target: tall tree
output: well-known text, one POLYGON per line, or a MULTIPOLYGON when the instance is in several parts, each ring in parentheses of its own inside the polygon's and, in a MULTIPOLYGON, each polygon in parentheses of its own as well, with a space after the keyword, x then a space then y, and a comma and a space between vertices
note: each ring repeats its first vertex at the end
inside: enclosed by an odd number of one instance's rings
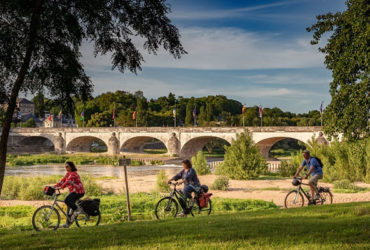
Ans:
POLYGON ((370 129, 369 120, 370 101, 369 94, 370 89, 369 76, 369 60, 370 48, 369 44, 370 30, 370 7, 369 0, 349 0, 346 2, 347 10, 333 14, 331 13, 317 16, 317 23, 308 28, 307 31, 314 31, 313 38, 311 44, 318 44, 323 35, 331 31, 332 33, 325 47, 318 49, 327 56, 325 56, 325 63, 328 69, 332 71, 333 80, 330 85, 331 102, 324 111, 324 130, 328 135, 335 136, 341 133, 348 139, 356 139, 369 136, 370 129))
POLYGON ((45 99, 44 94, 40 91, 32 100, 32 101, 34 105, 35 111, 35 115, 39 117, 43 116, 45 112, 45 99))
POLYGON ((186 126, 191 126, 195 123, 193 123, 193 118, 194 102, 194 98, 191 98, 188 102, 186 106, 186 110, 185 123, 186 126))
POLYGON ((211 102, 207 102, 206 105, 206 121, 208 121, 208 122, 213 120, 213 106, 211 102))
POLYGON ((88 41, 94 48, 94 55, 111 54, 113 67, 122 72, 129 70, 133 72, 140 70, 143 57, 131 38, 140 37, 144 40, 144 49, 154 54, 161 47, 170 52, 175 58, 179 58, 185 52, 180 42, 178 29, 171 22, 167 16, 170 9, 164 0, 80 0, 76 1, 18 0, 1 0, 0 8, 0 86, 4 86, 9 102, 0 140, 0 194, 3 182, 5 169, 8 138, 11 124, 12 116, 16 106, 16 100, 20 91, 34 93, 46 89, 49 95, 63 101, 64 105, 73 112, 74 106, 72 96, 76 95, 85 101, 92 91, 92 84, 80 61, 81 56, 80 49, 82 41, 88 41))

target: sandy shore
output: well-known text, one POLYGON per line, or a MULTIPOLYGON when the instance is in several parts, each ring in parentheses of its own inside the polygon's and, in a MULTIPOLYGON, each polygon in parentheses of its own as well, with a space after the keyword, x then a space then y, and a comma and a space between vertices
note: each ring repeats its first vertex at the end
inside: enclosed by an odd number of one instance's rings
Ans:
MULTIPOLYGON (((228 191, 221 191, 211 190, 215 197, 249 199, 259 199, 268 201, 272 201, 279 206, 283 206, 285 196, 290 189, 293 189, 290 178, 285 180, 256 180, 244 181, 230 180, 229 184, 230 184, 228 191), (267 189, 281 189, 279 190, 265 190, 267 189)), ((129 176, 129 187, 130 193, 149 192, 155 190, 156 175, 148 175, 146 176, 129 176)), ((333 199, 334 203, 355 202, 364 201, 370 201, 370 192, 362 192, 358 193, 334 193, 333 199)), ((124 179, 109 179, 107 180, 102 180, 96 181, 105 189, 120 195, 124 190, 124 179)), ((14 201, 2 200, 0 202, 0 206, 27 205, 39 206, 43 204, 49 204, 51 201, 14 201)), ((200 176, 201 183, 210 186, 216 177, 215 175, 208 175, 204 176, 200 176)), ((355 183, 359 186, 370 188, 370 184, 360 183, 355 183)), ((167 170, 167 176, 172 176, 176 170, 167 170)), ((332 187, 332 184, 320 183, 319 186, 332 187)))

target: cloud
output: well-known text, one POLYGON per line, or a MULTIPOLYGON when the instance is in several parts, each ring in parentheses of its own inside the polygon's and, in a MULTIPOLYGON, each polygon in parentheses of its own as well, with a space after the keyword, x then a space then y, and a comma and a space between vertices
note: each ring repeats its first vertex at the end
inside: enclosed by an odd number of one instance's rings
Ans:
POLYGON ((215 19, 219 19, 239 17, 255 11, 256 11, 278 7, 294 4, 294 1, 283 1, 274 3, 258 5, 240 8, 228 9, 218 10, 196 11, 192 10, 182 11, 174 11, 170 16, 171 19, 186 20, 200 20, 215 19))
MULTIPOLYGON (((181 31, 183 45, 189 54, 184 56, 177 61, 164 50, 160 50, 157 55, 149 54, 142 50, 146 62, 142 66, 149 67, 174 68, 208 70, 237 70, 260 69, 271 69, 294 68, 317 67, 323 65, 323 55, 318 52, 316 47, 309 45, 310 37, 295 39, 283 39, 278 33, 262 34, 254 32, 248 32, 240 29, 232 28, 183 28, 181 31)), ((89 67, 100 66, 111 66, 110 57, 106 56, 94 58, 92 54, 92 46, 88 44, 84 44, 82 48, 83 58, 84 64, 89 67)), ((138 46, 142 45, 142 41, 137 41, 138 46)))
POLYGON ((259 74, 243 76, 240 78, 248 81, 252 81, 257 84, 263 84, 286 85, 315 85, 328 84, 332 81, 328 76, 300 74, 296 73, 288 72, 289 73, 267 74, 259 74))

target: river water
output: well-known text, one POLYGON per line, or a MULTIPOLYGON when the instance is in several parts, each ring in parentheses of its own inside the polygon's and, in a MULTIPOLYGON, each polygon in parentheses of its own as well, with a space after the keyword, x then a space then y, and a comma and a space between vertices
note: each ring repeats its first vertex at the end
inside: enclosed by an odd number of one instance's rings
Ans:
MULTIPOLYGON (((64 163, 61 165, 41 165, 27 166, 7 167, 5 171, 5 176, 36 176, 59 175, 64 175, 66 172, 64 163)), ((82 166, 77 166, 78 171, 80 175, 90 175, 96 177, 101 177, 105 176, 123 178, 124 174, 123 167, 121 166, 110 166, 88 165, 82 166)), ((182 166, 176 165, 163 165, 159 166, 131 166, 127 167, 128 175, 133 176, 141 176, 154 175, 158 174, 160 170, 164 169, 168 173, 174 173, 180 171, 182 168, 182 166)))

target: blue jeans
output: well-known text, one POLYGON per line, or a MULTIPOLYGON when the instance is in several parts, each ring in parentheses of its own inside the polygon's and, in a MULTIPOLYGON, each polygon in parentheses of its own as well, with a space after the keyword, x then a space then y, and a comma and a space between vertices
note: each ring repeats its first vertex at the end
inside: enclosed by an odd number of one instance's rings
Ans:
POLYGON ((197 192, 196 188, 195 187, 191 185, 186 185, 188 186, 185 186, 183 191, 186 198, 192 198, 191 193, 193 192, 197 192))

